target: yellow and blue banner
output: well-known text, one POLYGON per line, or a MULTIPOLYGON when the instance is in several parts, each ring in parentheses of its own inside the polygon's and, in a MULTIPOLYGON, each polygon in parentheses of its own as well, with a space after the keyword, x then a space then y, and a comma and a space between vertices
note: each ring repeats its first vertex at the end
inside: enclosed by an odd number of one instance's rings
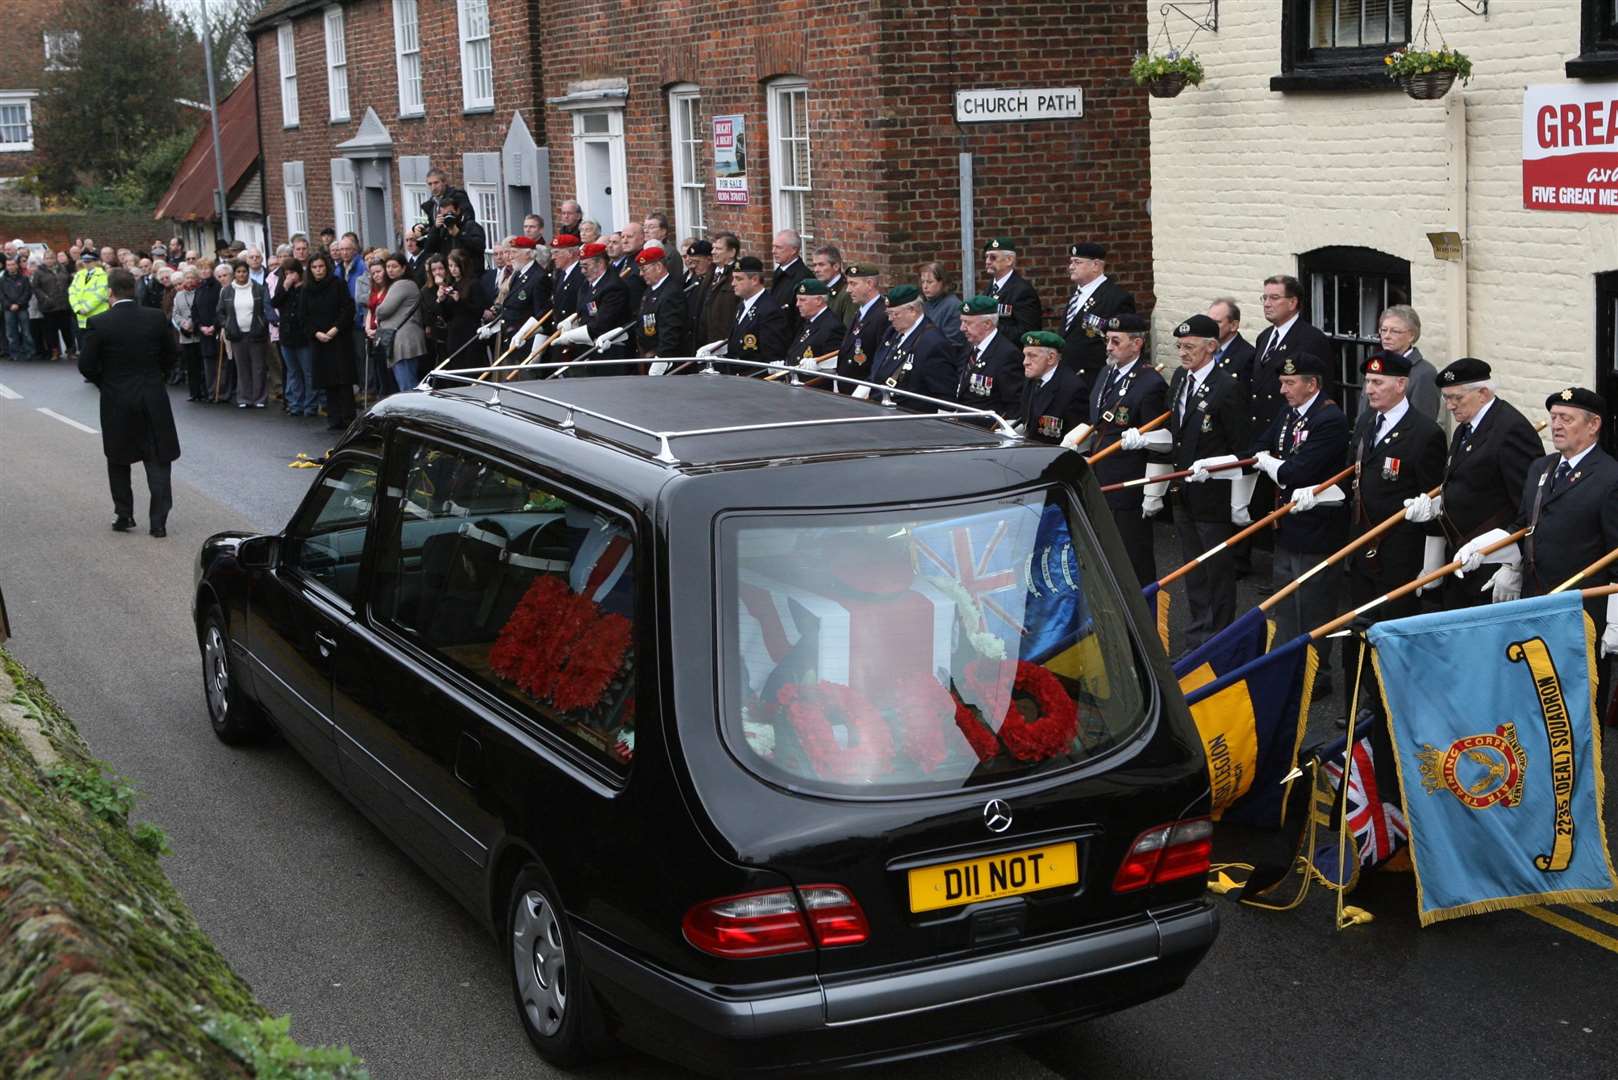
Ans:
POLYGON ((1187 693, 1250 662, 1265 653, 1270 647, 1272 626, 1263 610, 1255 607, 1231 623, 1194 650, 1173 661, 1173 669, 1183 691, 1187 693))
POLYGON ((1155 581, 1142 588, 1142 597, 1152 611, 1159 638, 1165 653, 1169 653, 1171 649, 1170 640, 1170 616, 1171 594, 1155 581))
POLYGON ((1377 623, 1367 634, 1386 705, 1417 883, 1418 915, 1422 925, 1481 912, 1549 903, 1585 902, 1618 899, 1618 885, 1605 838, 1598 720, 1594 710, 1595 636, 1577 590, 1562 594, 1377 623))

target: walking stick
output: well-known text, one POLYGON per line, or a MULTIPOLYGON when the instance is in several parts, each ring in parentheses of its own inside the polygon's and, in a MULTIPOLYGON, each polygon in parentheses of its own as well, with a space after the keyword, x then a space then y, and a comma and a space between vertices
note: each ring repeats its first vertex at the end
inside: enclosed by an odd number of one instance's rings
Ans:
MULTIPOLYGON (((1385 603, 1398 599, 1452 573, 1463 565, 1462 560, 1455 560, 1444 565, 1365 603, 1310 632, 1311 639, 1320 640, 1351 624, 1358 616, 1385 603)), ((1480 555, 1488 555, 1517 542, 1527 535, 1529 530, 1522 528, 1480 550, 1480 555)))
MULTIPOLYGON (((1197 469, 1186 469, 1155 476, 1143 477, 1131 480, 1101 486, 1100 490, 1105 493, 1160 482, 1165 482, 1183 478, 1193 475, 1197 469)), ((1206 470, 1211 473, 1246 467, 1255 463, 1257 458, 1247 458, 1240 460, 1207 466, 1206 470)))
MULTIPOLYGON (((1221 542, 1159 580, 1156 584, 1161 589, 1189 573, 1207 560, 1273 524, 1292 512, 1293 502, 1288 502, 1269 514, 1246 527, 1226 541, 1221 542)), ((1349 466, 1314 488, 1314 493, 1318 495, 1345 479, 1353 473, 1353 467, 1349 466)))
MULTIPOLYGON (((1157 428, 1167 421, 1172 416, 1172 410, 1168 410, 1137 428, 1138 433, 1144 434, 1157 428)), ((1117 451, 1122 445, 1120 440, 1103 448, 1087 458, 1088 463, 1092 466, 1100 460, 1117 451)))
POLYGON ((222 380, 225 341, 216 339, 216 375, 212 390, 212 398, 214 402, 220 401, 219 394, 219 388, 222 380))

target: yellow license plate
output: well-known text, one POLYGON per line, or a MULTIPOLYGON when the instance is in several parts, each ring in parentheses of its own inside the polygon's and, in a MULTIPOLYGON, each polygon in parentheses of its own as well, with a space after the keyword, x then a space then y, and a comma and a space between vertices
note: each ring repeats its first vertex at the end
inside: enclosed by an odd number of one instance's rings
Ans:
POLYGON ((1077 884, 1079 877, 1076 843, 1059 844, 915 869, 908 871, 909 905, 913 914, 1077 884))

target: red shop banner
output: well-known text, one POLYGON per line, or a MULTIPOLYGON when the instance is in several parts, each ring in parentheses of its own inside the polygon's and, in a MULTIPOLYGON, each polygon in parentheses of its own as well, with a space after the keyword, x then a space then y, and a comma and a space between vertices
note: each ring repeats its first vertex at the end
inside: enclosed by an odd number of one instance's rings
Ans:
POLYGON ((1523 204, 1529 209, 1618 213, 1618 83, 1530 85, 1525 89, 1523 111, 1523 204))

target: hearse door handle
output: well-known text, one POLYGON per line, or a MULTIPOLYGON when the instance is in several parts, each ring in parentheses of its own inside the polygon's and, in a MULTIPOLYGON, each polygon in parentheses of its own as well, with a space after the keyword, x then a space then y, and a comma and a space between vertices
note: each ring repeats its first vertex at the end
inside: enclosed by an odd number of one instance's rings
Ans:
POLYGON ((332 652, 336 647, 337 643, 335 639, 329 635, 319 631, 315 631, 314 636, 322 658, 329 658, 332 652))

